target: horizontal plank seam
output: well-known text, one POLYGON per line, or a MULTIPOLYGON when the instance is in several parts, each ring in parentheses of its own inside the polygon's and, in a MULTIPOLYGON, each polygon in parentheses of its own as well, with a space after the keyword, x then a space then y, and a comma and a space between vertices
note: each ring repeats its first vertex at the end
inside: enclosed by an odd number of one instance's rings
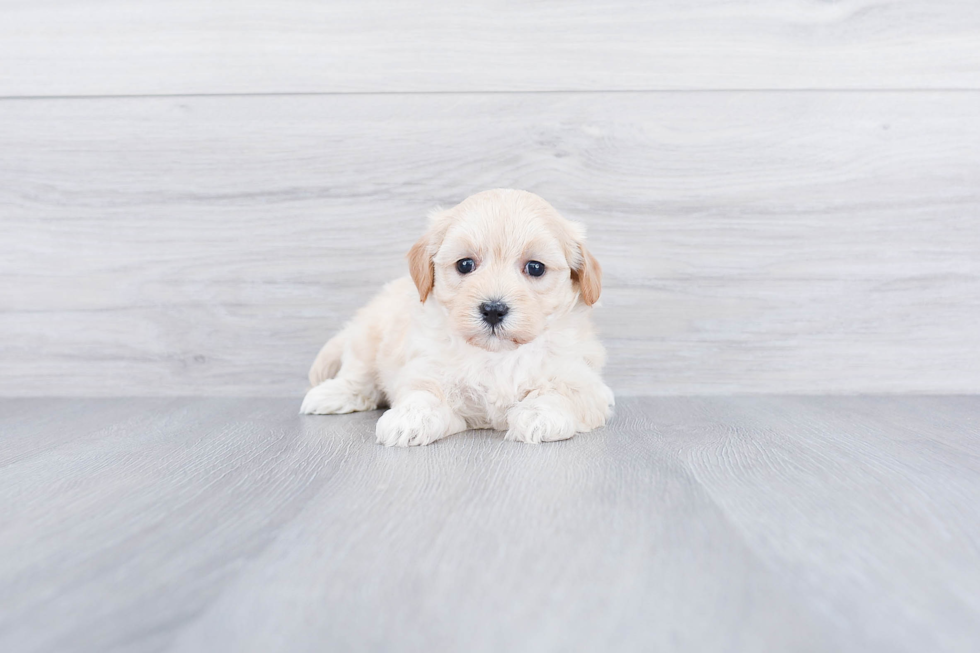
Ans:
POLYGON ((440 96, 483 95, 587 95, 614 94, 751 94, 833 93, 848 94, 894 93, 936 94, 943 93, 979 93, 980 88, 953 87, 943 88, 898 88, 775 88, 691 89, 611 89, 565 90, 505 90, 427 91, 369 91, 275 92, 205 93, 114 94, 50 95, 0 95, 0 101, 132 99, 176 98, 249 97, 387 96, 421 96, 436 95, 440 96))
MULTIPOLYGON (((835 398, 839 397, 884 398, 905 397, 980 398, 980 393, 954 392, 931 393, 927 392, 885 392, 835 393, 831 392, 815 393, 787 392, 728 392, 719 394, 702 392, 661 395, 654 393, 617 393, 617 397, 634 399, 653 398, 688 398, 692 399, 751 398, 767 397, 772 398, 809 398, 820 397, 835 398)), ((8 395, 0 396, 0 402, 28 399, 41 403, 45 399, 76 402, 90 400, 98 402, 128 400, 146 400, 151 399, 166 400, 167 405, 173 400, 179 401, 196 400, 247 400, 257 399, 280 400, 296 397, 295 395, 267 394, 206 395, 198 393, 177 395, 149 395, 133 394, 74 396, 67 396, 54 394, 40 395, 8 395)), ((361 412, 378 412, 376 411, 357 411, 361 412)))

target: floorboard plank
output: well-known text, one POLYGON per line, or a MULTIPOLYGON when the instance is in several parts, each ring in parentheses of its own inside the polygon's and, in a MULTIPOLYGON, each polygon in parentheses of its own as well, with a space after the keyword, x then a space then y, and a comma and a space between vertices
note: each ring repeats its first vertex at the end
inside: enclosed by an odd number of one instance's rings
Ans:
POLYGON ((300 395, 317 349, 385 282, 406 272, 404 254, 424 229, 424 213, 488 187, 532 189, 590 228, 590 245, 604 266, 603 300, 596 317, 610 351, 607 378, 617 392, 628 394, 720 394, 736 392, 975 392, 980 386, 980 257, 980 93, 891 94, 819 93, 638 94, 591 95, 349 96, 269 98, 189 98, 0 102, 0 394, 45 396, 216 395, 300 395))
POLYGON ((714 89, 893 89, 980 88, 980 9, 974 0, 849 0, 833 2, 762 0, 645 3, 622 0, 600 3, 584 1, 446 3, 286 0, 274 3, 234 0, 148 2, 55 0, 46 2, 4 2, 0 10, 0 96, 321 92, 408 92, 714 89))
MULTIPOLYGON (((0 650, 158 650, 173 637, 173 632, 197 616, 222 587, 331 476, 347 443, 342 439, 352 423, 374 422, 372 414, 338 418, 332 424, 336 438, 323 438, 298 421, 296 402, 245 399, 157 401, 140 398, 96 401, 92 411, 101 411, 109 424, 111 414, 130 415, 134 406, 145 408, 145 417, 125 430, 109 427, 99 437, 76 439, 6 467, 0 478, 0 650)), ((52 427, 71 433, 71 419, 52 427)))
MULTIPOLYGON (((969 650, 977 645, 976 617, 980 610, 980 529, 974 504, 980 488, 975 457, 980 448, 977 428, 968 422, 942 423, 945 399, 871 398, 745 398, 724 400, 658 401, 649 410, 652 425, 719 505, 748 545, 845 632, 847 641, 858 650, 969 650), (928 445, 937 437, 971 437, 973 457, 928 445), (929 406, 916 422, 897 426, 890 416, 899 405, 929 406)), ((980 412, 980 399, 973 397, 969 411, 974 419, 980 412)))
POLYGON ((217 645, 302 651, 373 649, 511 651, 572 650, 762 650, 842 650, 834 632, 805 610, 799 597, 749 550, 684 469, 645 438, 643 403, 626 401, 611 426, 603 432, 554 447, 512 447, 497 434, 474 433, 451 439, 420 456, 413 451, 377 451, 371 462, 350 467, 303 512, 201 618, 177 639, 177 650, 208 650, 217 645))
POLYGON ((52 402, 50 398, 0 398, 0 435, 3 439, 3 445, 0 449, 0 468, 69 443, 104 437, 111 429, 140 430, 146 419, 151 419, 157 410, 165 410, 175 402, 171 399, 146 400, 127 402, 110 400, 96 401, 85 399, 52 402))

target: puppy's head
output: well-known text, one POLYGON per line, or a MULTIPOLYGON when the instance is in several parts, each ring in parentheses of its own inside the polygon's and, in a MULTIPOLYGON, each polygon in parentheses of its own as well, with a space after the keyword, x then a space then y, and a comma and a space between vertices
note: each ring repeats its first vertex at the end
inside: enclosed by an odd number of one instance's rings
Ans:
POLYGON ((601 288, 601 267, 584 246, 584 228, 562 218, 550 204, 532 193, 514 190, 492 190, 473 195, 451 209, 434 214, 429 230, 411 249, 408 256, 410 270, 422 302, 434 299, 446 308, 454 329, 471 344, 492 351, 512 349, 532 341, 544 331, 552 318, 568 312, 579 300, 591 306, 598 300, 601 288))

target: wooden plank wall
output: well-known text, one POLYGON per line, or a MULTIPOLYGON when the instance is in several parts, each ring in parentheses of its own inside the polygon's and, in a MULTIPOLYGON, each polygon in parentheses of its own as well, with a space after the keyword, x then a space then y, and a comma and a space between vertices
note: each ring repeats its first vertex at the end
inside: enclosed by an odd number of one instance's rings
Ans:
POLYGON ((0 395, 298 395, 305 386, 305 370, 318 347, 382 282, 405 271, 402 256, 423 228, 425 212, 489 187, 520 187, 540 193, 565 213, 588 224, 594 249, 606 269, 603 305, 596 315, 610 351, 608 381, 621 394, 768 392, 978 392, 980 376, 980 4, 973 2, 779 2, 767 0, 639 3, 547 2, 451 5, 381 2, 86 2, 0 4, 0 395))

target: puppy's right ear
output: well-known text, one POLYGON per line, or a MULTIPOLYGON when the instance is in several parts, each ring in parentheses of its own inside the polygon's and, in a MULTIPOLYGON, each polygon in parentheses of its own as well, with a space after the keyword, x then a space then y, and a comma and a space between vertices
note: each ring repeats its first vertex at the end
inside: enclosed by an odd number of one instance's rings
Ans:
POLYGON ((433 290, 435 279, 434 258, 440 248, 453 219, 453 214, 448 210, 437 210, 429 215, 429 227, 426 233, 412 246, 407 255, 410 273, 419 293, 420 301, 424 303, 433 290))
POLYGON ((434 285, 434 266, 433 259, 434 253, 431 248, 430 235, 426 234, 415 243, 409 251, 407 257, 411 276, 418 290, 421 302, 425 302, 434 285))

